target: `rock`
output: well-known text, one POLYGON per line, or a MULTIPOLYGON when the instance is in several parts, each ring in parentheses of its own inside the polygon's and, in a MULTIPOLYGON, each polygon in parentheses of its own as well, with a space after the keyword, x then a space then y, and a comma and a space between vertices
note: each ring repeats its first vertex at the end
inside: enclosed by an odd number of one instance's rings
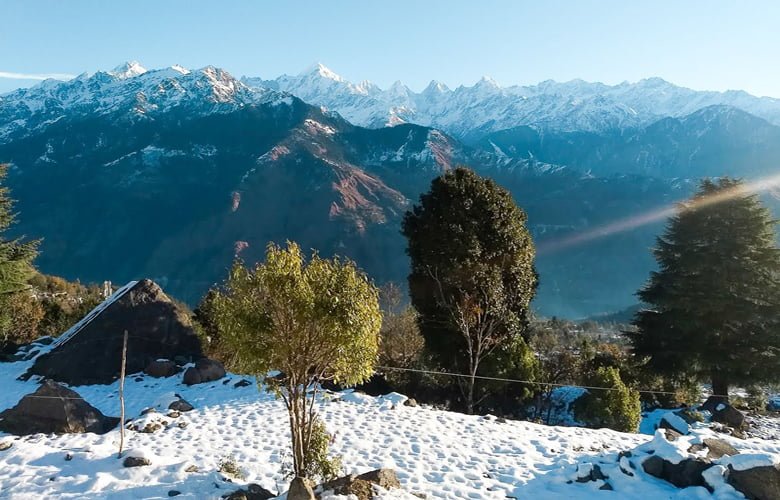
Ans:
POLYGON ((417 407, 418 405, 417 401, 413 398, 406 399, 403 404, 405 405, 403 406, 413 407, 417 407))
POLYGON ((157 410, 153 407, 148 407, 144 409, 140 412, 141 417, 142 416, 145 415, 152 413, 157 413, 157 410))
POLYGON ((709 396, 706 401, 699 406, 699 411, 707 411, 713 413, 716 407, 721 404, 727 404, 727 401, 724 400, 724 398, 716 396, 709 396))
POLYGON ((670 429, 676 431, 680 435, 687 435, 690 431, 689 425, 687 421, 677 414, 673 412, 667 412, 662 417, 659 423, 659 427, 665 429, 670 429))
POLYGON ((401 485, 394 470, 392 469, 377 469, 357 476, 357 479, 367 481, 377 485, 385 489, 401 488, 401 485))
POLYGON ((673 429, 668 428, 664 428, 664 432, 665 436, 668 441, 675 441, 679 438, 683 436, 682 434, 673 429))
POLYGON ((299 477, 295 477, 291 483, 287 495, 287 500, 316 500, 311 486, 306 479, 299 477))
POLYGON ((222 498, 229 500, 268 500, 276 497, 276 495, 256 484, 250 484, 246 488, 238 490, 222 498))
POLYGON ((181 492, 177 490, 169 490, 167 494, 168 494, 169 497, 173 497, 181 495, 181 492))
POLYGON ((722 457, 725 455, 733 456, 739 454, 738 450, 726 442, 722 440, 714 438, 707 438, 703 440, 704 447, 705 445, 708 450, 707 457, 711 459, 717 459, 722 457))
POLYGON ((82 324, 69 340, 54 347, 51 351, 37 358, 28 373, 43 376, 72 385, 109 384, 119 377, 124 330, 129 332, 126 367, 127 373, 142 372, 152 360, 170 359, 176 356, 201 357, 202 352, 200 340, 194 329, 188 313, 168 297, 157 284, 149 280, 141 280, 112 302, 105 302, 86 316, 90 319, 82 324))
POLYGON ((144 457, 139 457, 129 456, 124 459, 123 464, 124 467, 135 467, 146 466, 151 465, 151 461, 144 457))
POLYGON ((735 429, 740 430, 745 429, 746 425, 745 415, 740 411, 730 405, 725 403, 717 405, 712 413, 712 420, 729 426, 735 429))
POLYGON ((249 380, 245 379, 242 379, 234 384, 234 388, 246 387, 252 385, 252 384, 249 380))
POLYGON ((150 362, 144 370, 144 373, 155 378, 164 378, 172 376, 178 373, 182 370, 178 367, 174 361, 159 359, 150 362))
POLYGON ((319 485, 317 489, 318 492, 332 491, 337 495, 342 495, 347 496, 352 495, 359 500, 370 500, 374 498, 375 491, 372 485, 376 485, 386 490, 401 488, 400 483, 394 470, 390 469, 378 469, 359 475, 351 475, 342 477, 319 485))
POLYGON ((680 488, 692 486, 707 486, 701 474, 713 465, 710 462, 699 459, 686 459, 677 464, 674 464, 656 455, 652 455, 642 462, 642 466, 645 472, 653 476, 664 480, 680 488))
POLYGON ((189 403, 183 399, 180 398, 170 403, 168 407, 169 410, 173 410, 179 412, 187 412, 192 410, 195 408, 189 403))
POLYGON ((220 362, 206 358, 204 358, 197 361, 194 367, 191 367, 186 370, 183 377, 183 383, 187 385, 193 385, 218 380, 225 376, 226 372, 223 366, 220 362))
POLYGON ((588 482, 608 479, 608 477, 603 474, 599 465, 588 463, 578 464, 577 477, 577 483, 584 483, 588 482))
POLYGON ((599 486, 599 490, 602 490, 613 491, 614 489, 611 485, 610 483, 606 482, 600 487, 599 486))
POLYGON ((99 434, 103 434, 115 428, 120 419, 106 416, 82 399, 78 393, 50 380, 46 380, 34 393, 24 396, 17 405, 0 413, 0 431, 18 435, 27 435, 39 433, 49 434, 82 433, 89 432, 99 434))
POLYGON ((0 451, 5 451, 9 449, 13 446, 13 443, 10 441, 3 441, 5 442, 0 442, 0 451))
POLYGON ((73 459, 73 455, 71 453, 67 453, 64 458, 65 461, 72 461, 73 459))
POLYGON ((760 466, 741 471, 733 469, 730 465, 727 475, 727 482, 749 500, 772 500, 780 498, 780 466, 760 466))

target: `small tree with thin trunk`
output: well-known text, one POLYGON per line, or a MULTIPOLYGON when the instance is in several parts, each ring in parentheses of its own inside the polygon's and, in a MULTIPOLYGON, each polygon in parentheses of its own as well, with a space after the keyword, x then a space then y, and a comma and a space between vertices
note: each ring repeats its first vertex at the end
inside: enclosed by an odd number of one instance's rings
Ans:
POLYGON ((526 215, 514 202, 510 194, 491 180, 480 176, 468 169, 460 167, 433 180, 430 191, 420 196, 420 202, 404 218, 402 232, 407 238, 412 270, 408 280, 412 302, 419 313, 420 328, 429 351, 443 368, 467 373, 467 378, 460 385, 467 412, 472 413, 478 403, 475 390, 476 380, 480 367, 498 348, 522 337, 526 327, 529 304, 535 293, 537 278, 533 263, 534 246, 525 224, 526 215))
POLYGON ((234 265, 227 280, 222 287, 212 291, 210 308, 213 324, 219 331, 221 341, 235 352, 232 369, 262 376, 276 370, 278 375, 265 378, 266 383, 278 393, 288 410, 292 441, 293 471, 297 477, 324 475, 322 464, 322 423, 316 413, 316 400, 321 381, 333 381, 345 385, 354 385, 365 381, 372 375, 378 352, 378 334, 381 324, 381 315, 378 303, 378 290, 351 262, 338 259, 323 259, 314 254, 307 262, 297 244, 289 243, 285 249, 272 244, 267 249, 265 262, 248 269, 239 263, 234 265))

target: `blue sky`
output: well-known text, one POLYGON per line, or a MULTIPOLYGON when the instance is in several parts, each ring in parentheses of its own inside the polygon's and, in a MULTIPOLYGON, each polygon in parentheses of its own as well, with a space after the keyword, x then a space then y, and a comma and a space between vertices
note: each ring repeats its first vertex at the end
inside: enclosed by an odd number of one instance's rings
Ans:
POLYGON ((368 79, 385 88, 398 78, 419 91, 433 78, 452 86, 472 84, 485 74, 502 85, 536 83, 545 79, 566 80, 576 78, 613 84, 654 76, 697 89, 743 89, 755 94, 780 97, 780 1, 670 1, 554 0, 462 1, 450 0, 316 1, 138 0, 84 1, 0 0, 0 93, 33 82, 18 77, 51 74, 74 74, 112 68, 126 60, 138 60, 149 69, 177 64, 192 68, 213 64, 236 74, 271 78, 283 73, 294 74, 319 61, 351 81, 368 79))

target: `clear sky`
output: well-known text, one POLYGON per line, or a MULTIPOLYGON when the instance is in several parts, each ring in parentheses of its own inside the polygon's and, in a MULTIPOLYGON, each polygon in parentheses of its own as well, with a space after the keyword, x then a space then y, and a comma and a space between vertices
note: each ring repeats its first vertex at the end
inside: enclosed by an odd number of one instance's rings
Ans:
POLYGON ((19 77, 52 74, 75 74, 111 68, 127 60, 138 60, 149 69, 179 64, 189 68, 217 65, 235 74, 271 78, 283 73, 294 74, 319 61, 353 82, 368 79, 385 88, 398 78, 417 91, 434 78, 452 87, 462 84, 470 85, 483 76, 491 76, 501 85, 536 83, 545 79, 566 80, 576 78, 613 84, 653 76, 696 89, 742 89, 758 95, 780 96, 780 1, 552 0, 486 0, 276 1, 182 0, 0 0, 0 93, 32 82, 19 77))

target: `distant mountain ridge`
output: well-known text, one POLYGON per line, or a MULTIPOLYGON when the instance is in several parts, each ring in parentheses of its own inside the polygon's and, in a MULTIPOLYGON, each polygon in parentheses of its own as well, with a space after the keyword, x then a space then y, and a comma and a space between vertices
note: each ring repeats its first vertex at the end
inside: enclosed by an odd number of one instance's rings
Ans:
MULTIPOLYGON (((561 245, 569 236, 591 232, 620 218, 639 215, 687 197, 700 176, 725 172, 746 177, 761 176, 777 157, 778 126, 728 105, 708 106, 683 117, 666 117, 636 128, 569 132, 519 124, 464 141, 439 129, 408 123, 369 129, 349 123, 341 112, 309 103, 287 90, 257 86, 212 66, 192 71, 179 67, 148 71, 137 63, 127 63, 110 71, 81 76, 68 82, 47 82, 0 96, 0 162, 11 163, 8 179, 21 214, 15 233, 45 238, 39 263, 43 271, 81 280, 154 278, 177 296, 193 304, 211 284, 221 279, 236 254, 250 262, 261 259, 267 241, 295 240, 326 255, 341 254, 356 260, 377 282, 405 280, 409 268, 400 231, 401 217, 435 176, 461 163, 505 186, 529 215, 529 225, 539 248, 537 259, 541 283, 535 306, 544 314, 577 317, 620 310, 634 303, 633 293, 643 282, 654 265, 649 250, 662 222, 590 240, 580 245, 561 245), (747 152, 747 161, 733 163, 747 152)), ((346 82, 319 66, 311 82, 340 85, 346 82)), ((367 82, 357 91, 374 92, 367 82)), ((449 92, 442 87, 430 89, 434 93, 449 92)))
POLYGON ((421 92, 414 92, 399 81, 385 90, 368 81, 357 83, 349 82, 322 64, 318 64, 295 76, 284 75, 273 79, 246 77, 241 81, 253 88, 268 88, 292 93, 305 101, 337 112, 354 124, 371 128, 407 123, 435 127, 466 141, 477 139, 488 133, 523 125, 561 132, 583 131, 599 133, 610 130, 642 127, 666 117, 683 117, 708 106, 719 105, 732 106, 780 126, 780 99, 753 96, 743 91, 698 91, 678 86, 659 78, 648 78, 635 83, 611 85, 574 80, 567 82, 544 81, 536 85, 502 87, 490 78, 483 78, 472 86, 460 86, 453 90, 434 80, 421 92))

